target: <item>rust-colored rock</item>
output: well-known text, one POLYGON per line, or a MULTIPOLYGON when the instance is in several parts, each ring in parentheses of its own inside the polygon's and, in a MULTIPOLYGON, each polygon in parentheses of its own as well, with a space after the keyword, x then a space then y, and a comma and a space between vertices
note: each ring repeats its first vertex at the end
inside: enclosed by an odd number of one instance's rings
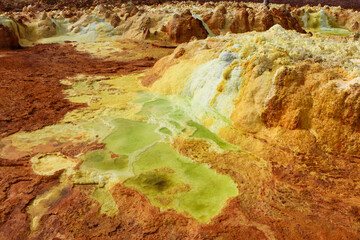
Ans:
POLYGON ((146 28, 143 32, 143 34, 142 38, 145 40, 149 38, 151 34, 150 30, 148 29, 150 28, 146 28))
POLYGON ((34 173, 30 164, 29 157, 25 157, 14 161, 8 161, 10 160, 0 158, 0 207, 0 239, 27 239, 30 232, 30 226, 28 220, 28 216, 26 212, 28 204, 39 194, 58 184, 59 180, 58 179, 60 172, 52 176, 40 176, 34 173))
POLYGON ((114 28, 118 26, 119 26, 119 25, 121 21, 120 17, 116 14, 114 14, 111 19, 111 24, 114 28))
POLYGON ((273 127, 280 126, 290 130, 301 129, 306 129, 315 132, 320 146, 324 146, 325 151, 336 153, 358 154, 358 150, 360 146, 360 101, 360 85, 356 83, 351 84, 350 79, 343 79, 346 74, 342 69, 326 69, 318 64, 312 65, 306 62, 293 68, 285 68, 279 73, 275 79, 275 91, 273 95, 269 100, 263 113, 262 118, 267 127, 273 127), (319 92, 318 86, 323 86, 319 92))
POLYGON ((185 49, 181 47, 179 48, 177 48, 174 52, 175 56, 173 57, 178 58, 184 55, 185 53, 185 49))
POLYGON ((252 28, 257 31, 266 31, 272 27, 275 23, 272 15, 270 11, 269 11, 267 7, 263 7, 259 11, 255 13, 254 18, 252 22, 253 23, 252 28))
POLYGON ((235 18, 230 27, 231 32, 236 33, 242 33, 250 31, 249 20, 249 15, 246 9, 247 8, 240 8, 236 13, 235 18))
POLYGON ((236 33, 242 33, 247 32, 252 30, 259 31, 265 31, 269 29, 274 25, 277 24, 281 25, 284 29, 291 30, 295 30, 300 33, 306 33, 296 18, 292 16, 290 12, 284 7, 278 8, 272 8, 270 11, 267 7, 263 7, 259 9, 251 9, 241 8, 237 11, 234 19, 230 27, 231 32, 236 33))
POLYGON ((278 9, 276 8, 272 8, 271 10, 271 14, 273 18, 274 23, 277 24, 281 25, 284 29, 289 30, 295 30, 300 33, 306 33, 306 32, 300 25, 297 19, 292 16, 290 12, 286 7, 282 6, 282 7, 278 9))
POLYGON ((132 17, 136 15, 139 11, 139 9, 135 6, 131 11, 129 16, 132 17))
POLYGON ((202 23, 199 19, 196 19, 189 15, 183 16, 174 15, 174 18, 167 23, 166 30, 168 35, 171 40, 176 43, 182 43, 190 41, 191 37, 195 36, 199 39, 205 39, 208 35, 208 34, 205 28, 202 23))
POLYGON ((220 5, 220 6, 216 8, 214 12, 207 15, 203 16, 203 19, 204 21, 213 32, 218 33, 219 33, 219 30, 223 29, 226 23, 226 18, 225 16, 226 12, 226 8, 222 5, 220 5))
POLYGON ((0 24, 0 49, 16 49, 20 48, 19 40, 16 34, 9 28, 0 24))

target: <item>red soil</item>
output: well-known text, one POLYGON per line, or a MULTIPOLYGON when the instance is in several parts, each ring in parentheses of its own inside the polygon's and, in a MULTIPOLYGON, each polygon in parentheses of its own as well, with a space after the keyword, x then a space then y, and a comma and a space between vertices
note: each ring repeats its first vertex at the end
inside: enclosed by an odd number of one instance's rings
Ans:
POLYGON ((66 87, 58 82, 59 80, 79 74, 98 75, 119 75, 140 70, 151 67, 155 63, 156 59, 148 58, 126 62, 107 61, 93 58, 88 54, 77 52, 72 45, 49 44, 51 45, 40 45, 15 51, 0 52, 0 55, 6 55, 0 58, 0 74, 1 78, 0 87, 0 137, 4 137, 19 131, 26 131, 35 130, 55 123, 61 119, 67 112, 79 107, 86 106, 81 104, 76 104, 64 99, 65 95, 61 91, 66 87))
MULTIPOLYGON (((126 62, 108 61, 92 58, 89 54, 77 52, 74 47, 68 44, 52 44, 48 45, 39 45, 14 51, 0 51, 0 139, 16 132, 33 130, 56 123, 69 111, 86 105, 72 103, 65 99, 62 91, 66 86, 60 84, 59 80, 79 74, 98 75, 106 76, 113 75, 120 75, 143 70, 152 66, 156 60, 152 58, 140 59, 126 62)), ((34 173, 31 166, 30 158, 38 153, 49 152, 59 152, 67 156, 74 156, 78 154, 103 147, 103 144, 90 144, 86 143, 76 144, 67 143, 44 146, 26 155, 21 155, 16 159, 0 158, 0 239, 28 239, 30 231, 30 220, 27 212, 27 207, 35 197, 59 183, 60 171, 52 176, 41 176, 34 173)), ((66 190, 63 194, 67 194, 66 190)))

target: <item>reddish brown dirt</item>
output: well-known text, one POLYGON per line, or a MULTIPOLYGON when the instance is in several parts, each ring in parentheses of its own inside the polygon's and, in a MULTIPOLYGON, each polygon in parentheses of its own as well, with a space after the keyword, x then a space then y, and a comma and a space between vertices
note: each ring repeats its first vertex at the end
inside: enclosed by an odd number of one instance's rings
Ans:
MULTIPOLYGON (((36 151, 31 154, 15 160, 12 160, 0 158, 0 240, 11 239, 26 239, 30 233, 30 220, 26 209, 33 199, 38 195, 48 190, 52 187, 59 184, 59 177, 62 171, 60 171, 51 176, 42 176, 34 173, 30 162, 30 158, 38 153, 36 151)), ((76 145, 60 145, 56 147, 53 147, 52 151, 61 153, 68 156, 74 156, 80 153, 86 152, 97 149, 102 148, 103 144, 94 144, 90 145, 84 144, 80 144, 76 145)))
MULTIPOLYGON (((66 87, 58 82, 59 80, 79 74, 98 75, 106 76, 113 75, 120 75, 143 70, 152 66, 156 60, 152 58, 147 58, 125 62, 109 61, 92 58, 89 54, 77 52, 74 47, 68 44, 50 44, 26 48, 14 51, 0 51, 0 84, 0 137, 4 137, 16 132, 33 130, 56 123, 69 111, 86 105, 72 103, 64 98, 65 96, 61 91, 66 87)), ((75 145, 71 143, 41 145, 29 154, 20 154, 12 160, 0 157, 0 239, 28 239, 30 232, 30 220, 27 212, 27 207, 35 197, 59 183, 59 172, 52 176, 40 176, 34 173, 31 166, 30 158, 38 153, 51 152, 59 152, 67 156, 73 156, 96 149, 102 148, 103 144, 91 144, 83 143, 75 145)))
POLYGON ((58 184, 59 173, 52 176, 41 176, 34 173, 28 158, 19 159, 14 162, 8 161, 0 158, 0 239, 25 239, 30 230, 29 225, 29 219, 25 209, 31 201, 33 199, 39 194, 53 186, 58 184))
MULTIPOLYGON (((159 209, 151 205, 149 201, 141 194, 135 190, 127 188, 119 184, 112 189, 112 194, 118 205, 120 213, 114 217, 110 217, 98 214, 99 208, 99 204, 90 198, 93 187, 79 186, 74 186, 70 193, 57 203, 53 205, 49 211, 41 219, 42 228, 33 235, 32 239, 50 239, 57 234, 63 236, 67 239, 178 239, 236 239, 240 236, 255 240, 266 239, 263 233, 255 227, 238 224, 228 224, 235 219, 222 215, 214 220, 211 224, 207 225, 199 223, 192 219, 173 212, 160 212, 159 209)), ((239 208, 235 209, 232 203, 230 211, 235 211, 231 216, 241 215, 239 208)), ((226 211, 226 215, 230 214, 226 211)))
POLYGON ((80 104, 76 104, 64 99, 65 95, 61 91, 66 87, 58 82, 59 80, 79 74, 98 75, 119 75, 142 70, 150 67, 154 64, 156 60, 152 58, 148 58, 126 62, 106 61, 99 59, 92 58, 89 54, 77 52, 72 45, 49 44, 51 45, 39 45, 15 51, 0 52, 0 55, 6 55, 0 58, 0 74, 1 78, 0 89, 0 137, 4 137, 19 131, 24 131, 35 130, 55 123, 61 119, 67 112, 84 105, 80 104))

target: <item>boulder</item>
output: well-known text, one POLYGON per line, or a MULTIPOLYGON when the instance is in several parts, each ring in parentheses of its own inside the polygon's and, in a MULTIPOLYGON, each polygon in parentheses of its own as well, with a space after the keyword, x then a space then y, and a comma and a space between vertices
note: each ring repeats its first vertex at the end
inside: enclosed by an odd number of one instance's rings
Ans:
POLYGON ((1 25, 0 26, 0 49, 17 49, 21 47, 19 43, 19 40, 17 36, 14 32, 13 30, 8 27, 1 25))
POLYGON ((306 33, 306 32, 301 26, 297 19, 292 16, 289 10, 285 7, 282 7, 278 9, 275 8, 271 9, 271 14, 273 18, 274 24, 278 24, 282 26, 284 29, 291 30, 295 30, 300 33, 306 33))
POLYGON ((249 14, 245 8, 240 8, 237 12, 236 11, 235 18, 230 27, 231 32, 234 33, 242 33, 250 31, 249 22, 249 14))
POLYGON ((119 25, 121 21, 120 17, 116 14, 114 14, 111 19, 111 22, 110 22, 113 27, 116 28, 118 25, 119 27, 119 25))
POLYGON ((198 39, 204 39, 208 36, 208 32, 207 31, 200 20, 195 18, 190 15, 184 15, 180 16, 175 14, 173 19, 169 21, 166 27, 166 31, 171 40, 176 43, 182 43, 190 41, 190 39, 194 36, 198 39))
POLYGON ((42 37, 43 38, 48 38, 53 36, 56 35, 57 31, 56 25, 51 19, 47 17, 45 20, 42 20, 38 23, 36 31, 38 36, 42 37))
POLYGON ((135 16, 139 11, 139 9, 135 6, 131 11, 129 15, 131 17, 135 16))
POLYGON ((257 31, 266 31, 272 27, 275 24, 274 21, 273 17, 270 11, 267 7, 263 7, 265 8, 261 8, 261 10, 255 14, 253 23, 253 29, 257 31))
POLYGON ((203 19, 204 21, 213 32, 219 34, 219 30, 223 29, 226 23, 226 18, 225 16, 226 12, 226 8, 222 5, 221 5, 217 7, 214 12, 203 16, 203 19))

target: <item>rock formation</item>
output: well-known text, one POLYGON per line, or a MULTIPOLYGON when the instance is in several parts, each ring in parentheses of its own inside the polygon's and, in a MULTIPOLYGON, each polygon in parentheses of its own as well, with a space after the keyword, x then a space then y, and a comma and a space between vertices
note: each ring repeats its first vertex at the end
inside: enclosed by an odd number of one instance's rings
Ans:
MULTIPOLYGON (((48 17, 45 15, 44 19, 40 19, 42 20, 37 24, 36 32, 37 32, 36 34, 42 38, 47 38, 56 35, 57 28, 56 30, 56 24, 48 17)), ((73 16, 71 15, 67 16, 69 17, 69 18, 73 16)))
POLYGON ((16 34, 8 27, 4 26, 0 24, 0 49, 16 49, 20 48, 19 40, 16 34))
POLYGON ((273 25, 278 24, 284 28, 288 30, 295 30, 300 33, 305 33, 297 19, 292 16, 290 12, 285 8, 279 8, 281 9, 273 8, 270 10, 266 7, 258 9, 260 11, 255 11, 251 9, 241 8, 236 12, 235 17, 229 29, 234 33, 241 33, 246 32, 251 30, 260 31, 265 31, 272 27, 273 25))
POLYGON ((221 6, 216 7, 216 9, 211 13, 204 16, 203 17, 204 22, 208 25, 212 32, 219 34, 219 30, 223 29, 226 23, 226 9, 224 5, 219 5, 221 6))
POLYGON ((235 18, 230 27, 231 32, 236 33, 242 33, 250 31, 249 20, 249 14, 246 8, 240 8, 236 13, 235 18))
POLYGON ((188 14, 179 15, 175 14, 172 20, 169 21, 166 27, 166 31, 170 39, 176 43, 181 43, 188 42, 193 37, 195 37, 199 39, 203 39, 207 37, 208 33, 207 31, 200 20, 195 18, 188 14))

